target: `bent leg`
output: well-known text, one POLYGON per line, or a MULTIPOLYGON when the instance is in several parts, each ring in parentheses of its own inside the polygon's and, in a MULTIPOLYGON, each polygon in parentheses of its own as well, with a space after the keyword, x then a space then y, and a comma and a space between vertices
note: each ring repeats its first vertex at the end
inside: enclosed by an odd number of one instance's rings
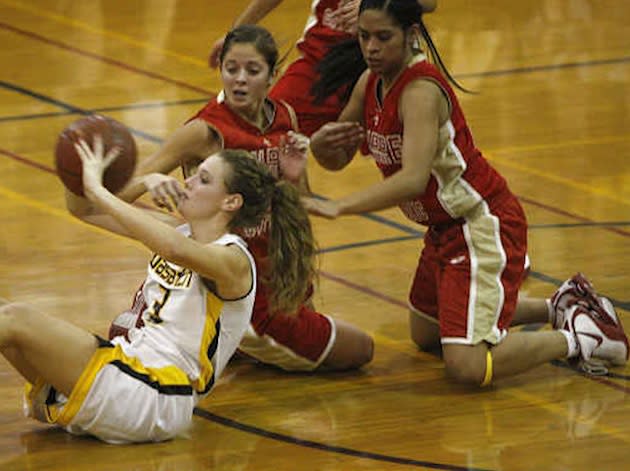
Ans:
POLYGON ((309 303, 300 306, 298 312, 290 315, 280 313, 270 314, 264 291, 260 290, 258 294, 250 326, 239 345, 239 349, 248 356, 262 363, 275 366, 287 371, 342 370, 360 367, 372 359, 373 351, 373 342, 370 336, 355 326, 343 321, 334 319, 314 310, 309 303))
POLYGON ((431 318, 425 314, 414 310, 410 310, 409 315, 410 334, 413 341, 421 350, 426 351, 434 350, 440 347, 440 338, 439 325, 437 320, 431 318))
POLYGON ((512 325, 516 325, 536 323, 549 323, 549 311, 546 298, 536 298, 519 295, 512 323, 512 325))
POLYGON ((568 353, 568 347, 565 335, 557 331, 545 331, 543 332, 510 332, 501 343, 493 347, 484 342, 474 345, 447 344, 443 345, 443 355, 447 374, 458 382, 474 385, 481 385, 485 378, 487 365, 487 353, 490 347, 492 358, 492 378, 499 379, 526 371, 555 359, 566 357, 568 353))
POLYGON ((353 325, 340 319, 335 319, 335 340, 328 354, 322 363, 321 368, 328 370, 345 370, 358 368, 370 362, 373 356, 374 344, 371 337, 353 325))
POLYGON ((97 347, 96 339, 91 334, 68 322, 39 312, 23 304, 8 304, 0 308, 0 351, 28 381, 32 382, 34 376, 38 377, 65 395, 69 395, 97 347))

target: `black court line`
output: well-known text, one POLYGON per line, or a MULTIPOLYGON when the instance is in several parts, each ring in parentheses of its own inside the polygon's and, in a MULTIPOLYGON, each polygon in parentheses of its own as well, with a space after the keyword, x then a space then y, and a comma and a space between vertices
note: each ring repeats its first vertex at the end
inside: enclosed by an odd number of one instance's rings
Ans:
POLYGON ((144 76, 184 88, 209 96, 214 96, 213 92, 166 76, 133 66, 118 60, 99 55, 64 43, 60 41, 46 37, 34 32, 25 30, 1 21, 0 22, 0 28, 44 43, 48 45, 52 46, 86 57, 144 76))
MULTIPOLYGON (((211 91, 159 74, 132 66, 123 62, 93 53, 28 30, 22 29, 4 22, 0 21, 0 28, 44 43, 65 50, 109 64, 142 75, 205 94, 212 95, 211 91)), ((543 72, 563 69, 593 67, 608 65, 624 64, 630 62, 630 57, 624 56, 614 58, 576 62, 568 62, 556 64, 547 64, 535 66, 520 67, 479 72, 455 74, 455 78, 477 78, 543 72)))
POLYGON ((471 78, 488 77, 521 74, 543 72, 564 69, 588 67, 593 67, 607 65, 625 64, 630 63, 630 57, 625 56, 621 57, 601 60, 595 60, 580 62, 568 62, 564 63, 522 67, 499 70, 481 72, 454 74, 454 78, 471 78))
POLYGON ((194 415, 212 422, 245 432, 285 443, 328 452, 333 452, 350 456, 367 459, 410 466, 434 469, 456 471, 487 471, 487 469, 466 467, 398 457, 352 449, 303 439, 266 430, 217 415, 204 409, 194 408, 194 415))
MULTIPOLYGON (((477 468, 460 467, 384 455, 328 445, 287 436, 236 422, 230 419, 224 418, 203 410, 196 408, 194 415, 228 426, 284 442, 312 448, 375 460, 384 461, 406 465, 434 469, 457 470, 476 470, 477 468)), ((46 102, 78 114, 88 114, 85 110, 5 82, 0 81, 1 86, 46 102)), ((389 297, 361 285, 356 284, 332 274, 322 272, 321 275, 366 293, 377 297, 400 307, 406 308, 406 304, 398 300, 389 297)), ((413 236, 399 239, 408 240, 414 237, 420 237, 423 233, 407 226, 399 224, 377 215, 365 214, 364 216, 377 222, 385 223, 390 226, 398 228, 413 236)), ((44 165, 0 148, 1 154, 31 166, 54 174, 53 169, 44 165)), ((613 388, 628 392, 629 389, 610 381, 595 377, 589 376, 589 378, 613 388)), ((561 281, 536 272, 531 272, 529 276, 535 276, 543 280, 559 285, 561 281)), ((160 138, 136 130, 136 134, 155 142, 161 142, 160 138)))
MULTIPOLYGON (((81 115, 86 115, 90 113, 89 111, 31 90, 0 80, 0 87, 28 96, 40 101, 59 107, 68 112, 75 113, 81 115)), ((420 237, 425 233, 410 226, 393 221, 376 214, 370 213, 365 213, 359 216, 402 231, 414 237, 420 237)), ((535 204, 551 212, 558 213, 582 221, 592 223, 593 221, 587 218, 547 205, 540 203, 530 199, 526 199, 529 203, 535 204)), ((556 286, 560 286, 564 280, 560 280, 543 274, 539 272, 531 271, 530 276, 544 282, 550 283, 556 286)), ((161 143, 162 139, 145 132, 133 128, 129 128, 132 134, 143 138, 155 143, 161 143)), ((0 148, 0 153, 6 156, 27 164, 32 161, 0 148)), ((609 297, 614 306, 630 311, 630 302, 625 302, 609 297)), ((614 232, 621 235, 630 236, 630 233, 616 229, 614 232)), ((362 246, 373 245, 383 242, 376 241, 374 242, 364 242, 362 246)), ((32 166, 42 169, 46 166, 33 162, 32 166)), ((362 291, 367 290, 372 294, 370 288, 363 287, 362 291)), ((323 250, 331 251, 335 251, 334 247, 323 250)), ((604 230, 608 229, 612 230, 616 228, 603 227, 604 230)), ((321 199, 327 199, 323 196, 315 195, 321 199)), ((48 168, 47 170, 54 173, 53 168, 48 168)), ((399 240, 409 240, 409 238, 403 238, 399 240)), ((340 279, 331 274, 330 277, 340 279)))
MULTIPOLYGON (((91 113, 102 113, 133 110, 157 108, 164 108, 192 104, 204 104, 208 101, 205 97, 201 99, 194 99, 171 101, 143 103, 137 103, 129 105, 96 108, 84 109, 80 111, 80 114, 91 113)), ((27 115, 19 115, 0 117, 0 122, 8 122, 32 120, 59 117, 77 114, 77 111, 69 111, 57 112, 39 113, 27 115)))
MULTIPOLYGON (((31 90, 26 89, 20 86, 12 84, 2 80, 0 80, 0 87, 31 97, 35 99, 61 108, 70 114, 84 115, 88 115, 92 113, 91 111, 81 108, 75 106, 31 90)), ((163 140, 152 135, 131 127, 127 126, 131 133, 154 143, 161 143, 163 140)))
POLYGON ((584 377, 594 381, 598 382, 614 389, 616 389, 628 394, 630 393, 630 387, 610 380, 611 378, 628 382, 630 379, 630 375, 624 375, 612 372, 608 372, 606 375, 600 376, 589 375, 577 367, 569 364, 565 361, 559 360, 553 360, 549 363, 555 367, 567 369, 571 370, 584 377))

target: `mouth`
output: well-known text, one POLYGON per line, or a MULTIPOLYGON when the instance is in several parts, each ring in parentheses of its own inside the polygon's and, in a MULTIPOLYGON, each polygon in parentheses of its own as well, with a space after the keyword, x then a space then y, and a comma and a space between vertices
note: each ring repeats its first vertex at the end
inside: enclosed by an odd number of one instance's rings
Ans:
POLYGON ((246 98, 248 94, 246 91, 238 90, 234 90, 232 93, 233 97, 238 99, 242 99, 246 98))

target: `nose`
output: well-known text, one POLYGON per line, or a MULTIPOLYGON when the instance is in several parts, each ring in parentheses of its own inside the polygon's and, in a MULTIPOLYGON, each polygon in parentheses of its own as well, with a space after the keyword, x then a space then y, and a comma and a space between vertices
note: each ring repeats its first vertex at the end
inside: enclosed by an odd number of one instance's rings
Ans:
POLYGON ((237 72, 236 77, 236 81, 242 83, 246 82, 247 75, 245 70, 243 69, 241 69, 237 72))
POLYGON ((372 53, 379 50, 379 45, 378 40, 374 37, 370 37, 366 40, 365 45, 365 50, 372 53))

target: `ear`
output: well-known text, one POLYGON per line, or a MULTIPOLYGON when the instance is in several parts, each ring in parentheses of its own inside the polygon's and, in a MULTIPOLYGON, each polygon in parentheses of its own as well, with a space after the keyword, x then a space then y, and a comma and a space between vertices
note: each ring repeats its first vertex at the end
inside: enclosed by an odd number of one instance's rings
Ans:
POLYGON ((223 201, 221 206, 224 211, 231 212, 235 212, 239 210, 243 205, 244 201, 243 196, 239 193, 235 193, 226 196, 223 201))
POLYGON ((406 38, 408 46, 414 51, 420 49, 420 42, 421 34, 420 29, 418 24, 413 24, 407 31, 407 36, 406 38))
POLYGON ((277 77, 278 73, 277 72, 277 68, 275 68, 271 71, 270 71, 268 79, 268 86, 271 86, 274 82, 277 77))

